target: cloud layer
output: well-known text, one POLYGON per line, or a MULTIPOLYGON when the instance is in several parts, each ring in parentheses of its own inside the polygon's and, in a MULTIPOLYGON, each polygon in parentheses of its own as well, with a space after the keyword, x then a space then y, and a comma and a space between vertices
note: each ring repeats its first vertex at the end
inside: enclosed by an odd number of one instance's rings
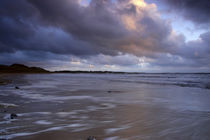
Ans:
MULTIPOLYGON (((17 1, 9 0, 0 0, 0 63, 8 63, 21 62, 30 64, 43 65, 48 68, 57 68, 61 67, 68 68, 67 66, 84 69, 94 68, 98 69, 102 67, 106 68, 129 71, 129 68, 139 70, 145 70, 149 68, 180 67, 185 67, 188 69, 196 69, 198 66, 204 70, 209 70, 210 66, 208 62, 210 51, 209 47, 210 33, 207 31, 197 40, 186 42, 184 35, 176 33, 167 19, 163 19, 155 4, 149 4, 142 0, 91 0, 89 4, 84 5, 81 1, 77 0, 21 0, 17 1)), ((204 9, 206 4, 204 1, 197 5, 190 6, 188 3, 193 0, 179 1, 169 1, 165 0, 165 3, 172 5, 172 3, 175 10, 182 6, 184 14, 188 18, 198 24, 205 24, 209 24, 208 11, 204 9), (201 19, 195 18, 189 15, 195 13, 204 15, 201 19)))
POLYGON ((187 19, 191 20, 196 23, 199 24, 208 24, 209 26, 210 20, 210 1, 208 0, 162 0, 166 3, 170 5, 170 9, 171 8, 177 12, 179 12, 184 15, 187 19))

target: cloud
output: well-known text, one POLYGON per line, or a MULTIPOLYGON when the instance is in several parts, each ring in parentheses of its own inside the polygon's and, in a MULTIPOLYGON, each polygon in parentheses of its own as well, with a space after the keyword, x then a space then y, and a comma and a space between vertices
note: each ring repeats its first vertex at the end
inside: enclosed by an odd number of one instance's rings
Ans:
MULTIPOLYGON (((172 66, 203 66, 210 67, 207 63, 209 58, 209 31, 201 35, 199 40, 195 40, 190 42, 186 42, 185 37, 181 34, 177 34, 172 28, 170 21, 162 19, 159 11, 155 4, 149 4, 142 0, 92 0, 88 3, 80 0, 23 0, 16 1, 10 0, 0 0, 0 63, 5 63, 20 62, 40 65, 49 64, 49 67, 56 67, 55 63, 59 63, 57 67, 61 66, 66 69, 64 65, 82 69, 89 68, 98 68, 103 67, 116 69, 134 67, 139 68, 157 66, 169 67, 172 66)), ((189 1, 181 2, 170 1, 164 0, 170 4, 174 3, 174 8, 177 9, 180 5, 185 7, 184 12, 190 19, 199 23, 209 23, 208 18, 204 20, 195 19, 190 16, 190 11, 200 11, 197 13, 204 13, 203 17, 205 17, 206 10, 201 11, 202 3, 196 8, 187 7, 189 1)))
MULTIPOLYGON (((31 13, 33 13, 32 19, 27 16, 21 11, 16 13, 19 18, 15 18, 16 16, 6 14, 3 18, 7 18, 13 22, 13 31, 7 32, 11 27, 8 26, 8 21, 1 21, 7 34, 4 35, 5 39, 3 39, 1 47, 2 51, 30 50, 35 50, 48 51, 54 53, 65 53, 79 55, 86 53, 86 55, 98 54, 100 53, 108 55, 116 55, 120 52, 125 53, 131 53, 138 56, 147 55, 151 55, 168 51, 170 43, 167 39, 171 32, 171 27, 169 23, 161 19, 155 5, 153 4, 146 4, 143 0, 139 0, 139 2, 133 1, 119 1, 114 3, 110 0, 92 0, 88 6, 82 6, 79 1, 71 0, 53 0, 55 1, 47 0, 43 1, 39 0, 30 0, 26 1, 22 0, 23 5, 31 5, 27 7, 23 7, 30 11, 29 7, 33 7, 31 13), (10 38, 11 33, 15 33, 18 35, 10 38), (4 45, 9 46, 7 50, 3 50, 5 49, 4 45), (34 20, 36 21, 34 25, 34 20)), ((8 5, 13 5, 11 1, 7 1, 8 5)))
MULTIPOLYGON (((185 16, 184 17, 194 22, 195 23, 199 24, 204 25, 208 24, 209 26, 210 20, 210 1, 208 0, 162 0, 171 6, 169 7, 177 12, 181 13, 185 16)), ((205 27, 207 27, 206 25, 205 27)))

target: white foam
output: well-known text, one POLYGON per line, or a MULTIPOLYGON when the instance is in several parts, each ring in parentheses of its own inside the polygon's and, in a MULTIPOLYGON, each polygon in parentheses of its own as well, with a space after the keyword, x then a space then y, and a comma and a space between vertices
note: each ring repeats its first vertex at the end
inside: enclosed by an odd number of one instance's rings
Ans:
POLYGON ((110 120, 106 121, 102 121, 102 123, 113 123, 115 121, 113 120, 110 120))
POLYGON ((3 119, 7 120, 10 119, 10 114, 6 114, 3 119))
POLYGON ((27 113, 19 113, 18 116, 26 116, 39 115, 49 115, 53 113, 50 112, 31 112, 27 113))
POLYGON ((118 131, 124 130, 130 128, 130 126, 128 125, 123 125, 125 126, 121 126, 116 128, 110 128, 105 130, 105 133, 108 134, 112 134, 118 131))
POLYGON ((78 124, 71 124, 67 126, 69 127, 79 127, 86 126, 84 124, 80 124, 76 123, 78 124))
POLYGON ((74 115, 78 113, 74 112, 57 112, 56 114, 60 117, 66 117, 70 115, 74 115))
POLYGON ((118 140, 120 138, 117 136, 113 136, 115 137, 110 137, 103 139, 106 140, 118 140))
POLYGON ((8 124, 12 122, 9 120, 5 121, 1 121, 0 124, 8 124))
POLYGON ((18 105, 10 103, 0 103, 0 107, 6 108, 11 107, 17 107, 18 105))
POLYGON ((33 135, 45 132, 54 131, 61 130, 67 128, 77 128, 82 127, 86 128, 84 127, 88 125, 86 124, 80 124, 76 123, 78 124, 72 124, 60 126, 53 127, 39 131, 35 132, 31 132, 17 133, 8 135, 4 135, 0 136, 0 140, 1 138, 4 139, 2 138, 6 139, 4 138, 8 139, 12 139, 17 137, 26 136, 33 135))
POLYGON ((40 120, 33 123, 36 123, 34 124, 45 125, 49 125, 54 123, 44 120, 40 120))
POLYGON ((40 94, 29 91, 19 90, 20 91, 15 91, 14 94, 22 96, 24 98, 32 99, 34 100, 45 101, 49 101, 53 102, 54 101, 59 102, 67 100, 88 100, 99 101, 99 98, 91 96, 58 96, 48 95, 40 94))
POLYGON ((61 130, 64 128, 65 128, 65 126, 61 126, 59 127, 60 126, 56 127, 49 128, 43 131, 44 132, 50 131, 61 130))
POLYGON ((34 133, 27 132, 23 133, 19 133, 7 135, 4 135, 0 136, 0 139, 11 139, 16 137, 25 136, 36 134, 38 133, 34 132, 34 133))

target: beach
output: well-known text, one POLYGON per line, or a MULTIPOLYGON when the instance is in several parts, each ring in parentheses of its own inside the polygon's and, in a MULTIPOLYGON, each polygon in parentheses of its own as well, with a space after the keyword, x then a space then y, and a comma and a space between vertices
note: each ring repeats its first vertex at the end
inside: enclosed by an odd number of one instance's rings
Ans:
POLYGON ((210 79, 210 74, 139 74, 81 74, 57 74, 13 74, 1 75, 0 94, 0 139, 25 140, 43 140, 47 139, 54 140, 85 140, 90 136, 94 136, 98 140, 165 140, 172 139, 187 140, 185 139, 196 140, 200 139, 205 140, 210 139, 210 79), (11 119, 11 113, 14 113, 18 116, 11 119))

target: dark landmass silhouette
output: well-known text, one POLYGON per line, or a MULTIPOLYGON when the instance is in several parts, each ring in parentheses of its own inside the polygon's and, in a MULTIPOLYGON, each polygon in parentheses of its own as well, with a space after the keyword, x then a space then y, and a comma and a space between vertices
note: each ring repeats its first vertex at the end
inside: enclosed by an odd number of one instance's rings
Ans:
MULTIPOLYGON (((80 70, 76 71, 71 71, 67 70, 59 71, 49 71, 39 67, 29 67, 22 64, 14 64, 10 65, 0 65, 0 73, 93 73, 100 74, 105 73, 110 74, 114 73, 115 74, 125 74, 129 72, 121 72, 105 71, 78 71, 80 70)), ((134 72, 133 74, 135 74, 134 72)))
POLYGON ((109 74, 140 74, 138 73, 124 72, 120 72, 108 71, 79 71, 81 70, 77 71, 71 71, 66 70, 62 71, 54 71, 54 73, 89 73, 102 74, 106 73, 109 74))
POLYGON ((7 65, 0 65, 0 73, 50 73, 50 71, 48 71, 42 68, 38 67, 29 67, 22 64, 13 64, 9 66, 7 65))
MULTIPOLYGON (((0 73, 71 73, 73 74, 82 73, 105 74, 147 74, 144 72, 124 72, 108 71, 88 71, 74 70, 76 71, 69 70, 53 71, 49 71, 39 67, 29 67, 25 65, 21 64, 13 64, 11 65, 0 65, 0 73)), ((189 73, 191 72, 187 73, 174 73, 172 72, 174 74, 210 74, 209 72, 189 73)), ((167 72, 169 73, 146 73, 149 74, 170 74, 171 72, 167 72)))

